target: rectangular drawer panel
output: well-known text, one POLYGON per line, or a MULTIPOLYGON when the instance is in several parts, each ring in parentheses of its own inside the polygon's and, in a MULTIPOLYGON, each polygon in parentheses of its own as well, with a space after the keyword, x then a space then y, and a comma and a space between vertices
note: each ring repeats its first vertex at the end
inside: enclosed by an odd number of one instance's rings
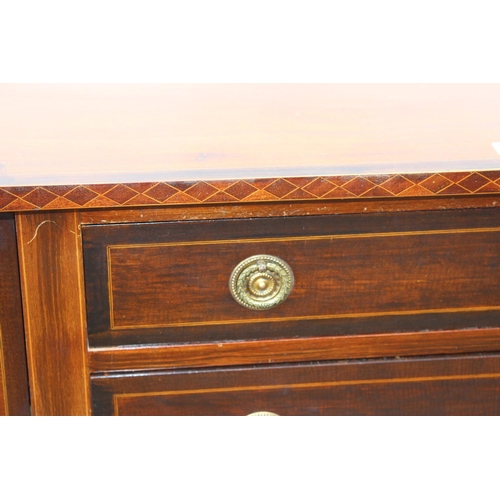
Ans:
POLYGON ((245 415, 263 411, 283 415, 500 415, 500 355, 410 359, 297 365, 256 368, 136 373, 104 377, 94 376, 92 384, 94 415, 245 415))
POLYGON ((497 292, 500 284, 500 227, 497 209, 468 212, 461 211, 394 214, 377 214, 277 219, 122 225, 109 227, 87 227, 84 232, 89 331, 92 346, 157 342, 181 342, 311 335, 342 334, 499 326, 500 297, 497 292), (243 260, 258 253, 278 256, 289 264, 295 276, 295 286, 289 298, 277 307, 262 312, 244 308, 232 298, 228 283, 232 270, 243 260))

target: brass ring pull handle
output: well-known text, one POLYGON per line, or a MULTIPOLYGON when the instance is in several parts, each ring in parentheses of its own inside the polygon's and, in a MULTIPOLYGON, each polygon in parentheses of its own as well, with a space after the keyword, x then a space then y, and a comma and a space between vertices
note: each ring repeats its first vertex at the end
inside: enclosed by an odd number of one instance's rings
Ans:
POLYGON ((283 302, 290 294, 293 288, 294 282, 294 275, 289 265, 284 261, 277 257, 269 255, 255 255, 244 260, 237 265, 232 272, 229 282, 230 291, 234 299, 241 305, 248 308, 257 310, 268 309, 276 306, 283 302))
POLYGON ((259 411, 246 415, 249 416, 280 416, 277 414, 272 412, 266 411, 259 411))

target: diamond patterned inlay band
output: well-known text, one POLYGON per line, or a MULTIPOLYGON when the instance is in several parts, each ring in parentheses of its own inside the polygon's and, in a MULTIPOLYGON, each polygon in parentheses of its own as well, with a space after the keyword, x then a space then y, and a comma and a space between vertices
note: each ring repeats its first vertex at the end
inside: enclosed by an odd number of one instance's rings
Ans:
POLYGON ((355 198, 388 198, 475 195, 500 193, 500 171, 464 172, 403 174, 322 176, 311 177, 240 180, 230 181, 226 180, 189 182, 145 182, 141 183, 62 186, 0 187, 0 212, 89 208, 104 208, 164 205, 253 202, 304 200, 329 200, 355 198))

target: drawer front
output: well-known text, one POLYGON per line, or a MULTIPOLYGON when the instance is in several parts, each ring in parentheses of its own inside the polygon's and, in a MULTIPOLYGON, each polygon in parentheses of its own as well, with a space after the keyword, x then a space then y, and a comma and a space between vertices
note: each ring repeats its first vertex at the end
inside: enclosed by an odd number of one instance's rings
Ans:
POLYGON ((245 415, 262 412, 284 415, 500 415, 500 355, 409 359, 403 360, 292 365, 261 368, 229 369, 182 372, 154 372, 104 377, 95 376, 92 381, 93 411, 94 415, 245 415))
POLYGON ((500 326, 500 213, 498 209, 393 214, 377 214, 249 220, 240 220, 88 226, 84 228, 84 250, 90 345, 96 347, 128 344, 214 341, 391 332, 403 332, 500 326), (237 303, 229 290, 229 279, 234 268, 243 260, 258 254, 268 254, 284 260, 292 269, 295 283, 290 295, 282 304, 267 310, 251 310, 237 303))

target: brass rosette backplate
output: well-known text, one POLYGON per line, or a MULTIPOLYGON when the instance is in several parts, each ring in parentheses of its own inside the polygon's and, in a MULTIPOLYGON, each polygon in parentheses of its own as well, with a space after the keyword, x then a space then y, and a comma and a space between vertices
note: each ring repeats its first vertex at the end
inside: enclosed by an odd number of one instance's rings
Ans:
POLYGON ((292 291, 294 283, 294 276, 292 270, 288 264, 280 258, 269 255, 255 255, 244 260, 237 265, 232 272, 229 282, 230 291, 233 297, 238 303, 247 308, 260 310, 269 309, 278 305, 284 301, 292 291))

